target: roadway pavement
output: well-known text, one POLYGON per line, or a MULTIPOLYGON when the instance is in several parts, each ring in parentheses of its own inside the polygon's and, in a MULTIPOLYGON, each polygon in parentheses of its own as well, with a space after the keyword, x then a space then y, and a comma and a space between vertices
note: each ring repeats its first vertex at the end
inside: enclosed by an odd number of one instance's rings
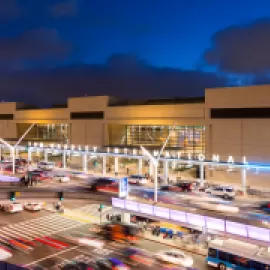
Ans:
MULTIPOLYGON (((258 211, 254 208, 258 204, 265 201, 265 199, 250 197, 238 196, 233 200, 226 200, 201 192, 197 191, 189 193, 158 191, 158 197, 160 202, 182 207, 202 209, 200 211, 208 211, 225 214, 223 215, 237 216, 241 215, 243 217, 255 219, 253 213, 258 211)), ((48 191, 59 191, 76 192, 89 193, 88 179, 72 178, 68 183, 61 183, 52 179, 44 180, 36 186, 25 189, 28 190, 33 189, 38 190, 40 189, 48 191)), ((152 188, 142 186, 130 185, 129 195, 133 197, 146 199, 151 201, 154 197, 154 192, 152 188)), ((258 212, 263 215, 255 218, 264 219, 268 219, 267 214, 258 212)), ((100 194, 107 194, 108 197, 115 197, 117 194, 109 193, 105 193, 101 192, 100 194)))
MULTIPOLYGON (((61 238, 61 234, 71 232, 79 232, 89 234, 89 229, 93 223, 97 223, 99 219, 97 208, 99 204, 85 204, 85 202, 76 200, 74 201, 65 202, 65 207, 69 209, 63 214, 53 214, 48 211, 43 210, 35 213, 30 213, 25 211, 15 214, 9 214, 0 212, 0 220, 5 220, 5 223, 0 225, 1 236, 10 239, 15 237, 17 238, 21 237, 28 240, 32 240, 38 237, 49 236, 64 242, 69 245, 62 249, 57 249, 48 245, 40 244, 34 241, 37 245, 34 250, 27 254, 21 251, 16 250, 12 250, 13 256, 8 262, 30 267, 39 266, 49 269, 58 269, 65 264, 77 260, 91 261, 105 257, 115 257, 123 260, 123 246, 112 242, 106 242, 105 248, 101 250, 94 247, 87 247, 79 246, 69 243, 61 238)), ((171 249, 167 245, 150 241, 145 239, 141 239, 137 246, 154 253, 163 250, 171 249)), ((197 255, 185 252, 193 257, 194 261, 194 267, 202 270, 207 269, 204 256, 197 255)), ((158 270, 163 268, 159 263, 151 268, 138 263, 139 264, 131 266, 131 269, 140 269, 138 270, 153 269, 158 270)))
MULTIPOLYGON (((248 219, 264 220, 268 221, 270 216, 256 210, 254 207, 264 200, 264 199, 249 197, 237 196, 235 200, 229 201, 200 192, 183 193, 177 192, 178 193, 159 191, 158 194, 159 201, 163 203, 181 207, 201 209, 199 211, 208 211, 221 214, 238 217, 239 215, 248 219)), ((72 177, 70 181, 65 183, 62 183, 53 179, 47 179, 43 180, 35 186, 27 188, 25 187, 17 187, 18 191, 51 191, 56 192, 60 191, 73 192, 89 193, 89 189, 88 180, 76 177, 72 177)), ((152 188, 141 186, 130 186, 130 196, 137 198, 142 198, 148 200, 153 201, 154 193, 152 188)), ((53 174, 59 173, 59 170, 63 173, 63 169, 58 169, 50 173, 53 174)), ((108 198, 116 196, 115 194, 102 193, 107 194, 108 198)), ((2 190, 8 190, 3 188, 2 188, 2 190)))

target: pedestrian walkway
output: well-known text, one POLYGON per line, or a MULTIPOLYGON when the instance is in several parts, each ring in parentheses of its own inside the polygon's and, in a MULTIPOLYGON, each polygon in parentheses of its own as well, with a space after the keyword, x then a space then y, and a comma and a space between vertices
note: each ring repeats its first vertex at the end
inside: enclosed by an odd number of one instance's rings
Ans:
POLYGON ((194 243, 190 238, 192 237, 184 237, 182 238, 178 237, 171 239, 164 239, 163 236, 165 235, 161 234, 159 236, 151 235, 153 234, 149 231, 145 231, 143 235, 144 238, 151 241, 162 244, 167 245, 173 248, 178 248, 189 252, 198 254, 199 255, 203 255, 203 256, 207 255, 207 248, 205 243, 194 243))
POLYGON ((5 226, 0 227, 1 237, 7 239, 19 238, 23 238, 29 240, 33 240, 34 238, 47 236, 59 233, 60 232, 81 226, 85 224, 86 222, 82 220, 74 220, 62 215, 54 214, 49 215, 17 223, 14 226, 13 224, 5 226))

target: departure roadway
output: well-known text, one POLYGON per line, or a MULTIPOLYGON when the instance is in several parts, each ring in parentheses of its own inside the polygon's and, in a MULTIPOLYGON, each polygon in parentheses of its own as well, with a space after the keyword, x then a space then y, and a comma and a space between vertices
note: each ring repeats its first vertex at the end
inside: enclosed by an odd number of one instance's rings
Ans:
MULTIPOLYGON (((224 199, 220 197, 211 195, 204 192, 198 191, 185 192, 165 191, 161 189, 158 192, 158 200, 161 202, 180 206, 197 208, 203 210, 222 213, 225 215, 241 215, 252 219, 265 218, 268 212, 262 212, 258 207, 267 200, 261 198, 237 196, 233 199, 224 199)), ((38 184, 28 188, 22 188, 25 190, 59 191, 93 193, 107 194, 108 197, 117 196, 118 194, 118 187, 117 183, 113 183, 113 177, 110 181, 103 177, 92 175, 88 175, 61 171, 61 174, 69 175, 70 180, 66 182, 61 182, 53 177, 39 181, 38 184), (90 182, 99 177, 102 181, 98 180, 99 186, 96 188, 92 187, 90 182), (111 182, 111 184, 101 183, 105 181, 111 182)), ((144 186, 130 185, 130 195, 133 197, 145 199, 152 202, 154 197, 154 192, 152 188, 148 186, 144 186)), ((59 170, 58 171, 50 172, 50 174, 59 174, 59 170)))
MULTIPOLYGON (((93 225, 99 223, 99 214, 98 210, 99 204, 86 204, 82 201, 75 200, 65 202, 65 214, 52 213, 49 211, 43 210, 36 212, 29 212, 25 211, 18 213, 11 214, 0 211, 1 229, 0 246, 7 248, 12 253, 12 257, 7 260, 8 262, 33 268, 38 266, 47 269, 61 269, 64 265, 76 261, 92 262, 100 258, 116 258, 125 262, 123 252, 126 247, 125 245, 102 239, 97 239, 98 243, 103 242, 104 247, 99 249, 97 244, 86 245, 82 244, 78 245, 73 242, 68 240, 65 236, 75 234, 87 237, 91 237, 93 225)), ((150 241, 143 238, 135 245, 154 254, 162 250, 172 249, 164 244, 150 241)), ((191 256, 194 262, 193 267, 200 269, 207 269, 205 262, 205 256, 185 252, 185 254, 191 256)), ((140 262, 134 262, 128 266, 132 269, 164 269, 161 264, 157 262, 153 267, 147 266, 140 262)))

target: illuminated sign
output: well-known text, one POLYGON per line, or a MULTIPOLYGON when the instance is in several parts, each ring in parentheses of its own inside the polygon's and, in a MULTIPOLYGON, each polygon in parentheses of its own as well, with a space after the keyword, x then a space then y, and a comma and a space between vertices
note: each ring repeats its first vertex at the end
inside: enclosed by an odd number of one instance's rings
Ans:
POLYGON ((124 198, 128 196, 128 178, 126 177, 124 178, 119 179, 119 196, 120 198, 124 198))

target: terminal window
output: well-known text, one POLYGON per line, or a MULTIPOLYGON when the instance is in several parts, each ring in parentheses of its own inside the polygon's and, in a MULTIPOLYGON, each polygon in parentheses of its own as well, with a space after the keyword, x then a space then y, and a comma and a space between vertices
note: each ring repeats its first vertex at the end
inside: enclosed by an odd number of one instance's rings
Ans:
MULTIPOLYGON (((49 141, 63 143, 68 143, 69 125, 64 123, 62 124, 37 124, 33 126, 33 127, 27 135, 25 139, 30 140, 45 141, 49 141)), ((17 133, 18 137, 22 136, 26 130, 30 127, 31 124, 24 123, 20 123, 18 124, 17 125, 17 133)))
POLYGON ((188 155, 189 153, 195 156, 201 153, 205 153, 205 126, 176 126, 173 130, 172 126, 158 126, 136 125, 109 125, 109 131, 110 145, 114 145, 125 146, 129 147, 142 145, 147 147, 156 148, 160 148, 165 141, 169 133, 172 129, 171 136, 166 147, 177 150, 180 150, 183 155, 188 155))

